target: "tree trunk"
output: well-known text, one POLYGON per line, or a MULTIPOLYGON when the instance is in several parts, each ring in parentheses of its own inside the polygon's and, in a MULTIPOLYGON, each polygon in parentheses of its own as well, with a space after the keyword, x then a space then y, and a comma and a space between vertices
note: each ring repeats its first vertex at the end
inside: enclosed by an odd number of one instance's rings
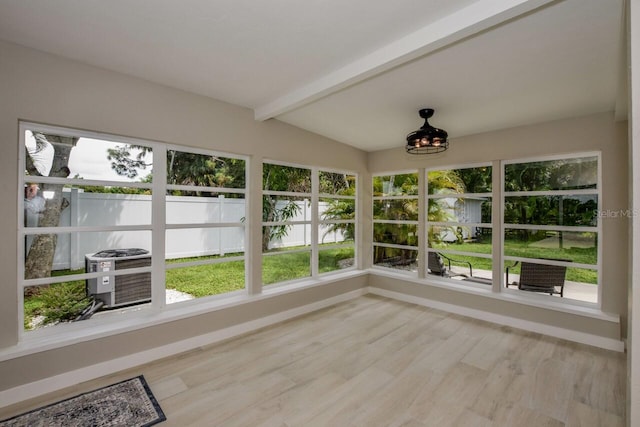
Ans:
MULTIPOLYGON (((57 234, 37 234, 34 238, 29 248, 25 261, 25 279, 50 277, 57 241, 57 234)), ((66 137, 55 135, 39 134, 38 137, 43 137, 54 147, 54 155, 51 170, 49 176, 67 178, 70 172, 68 166, 70 152, 77 142, 78 138, 66 137)), ((62 194, 63 184, 41 184, 41 191, 54 195, 46 200, 44 211, 39 216, 38 227, 58 227, 61 213, 68 204, 68 201, 64 199, 62 194)))

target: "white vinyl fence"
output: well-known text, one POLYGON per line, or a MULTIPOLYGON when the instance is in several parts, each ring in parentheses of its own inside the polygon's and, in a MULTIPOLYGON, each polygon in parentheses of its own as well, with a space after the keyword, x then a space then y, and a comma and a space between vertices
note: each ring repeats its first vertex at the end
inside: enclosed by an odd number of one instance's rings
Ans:
MULTIPOLYGON (((166 219, 168 224, 193 224, 195 228, 184 228, 167 230, 166 239, 166 259, 225 254, 244 251, 244 233, 242 227, 206 228, 197 228, 204 223, 241 222, 245 215, 245 199, 226 198, 167 196, 166 209, 166 219)), ((63 210, 60 220, 60 226, 98 226, 147 225, 151 223, 151 196, 96 193, 86 193, 74 189, 64 195, 70 204, 63 210)), ((58 235, 53 269, 70 269, 84 268, 85 256, 107 249, 141 248, 151 251, 151 230, 142 231, 88 232, 58 235)), ((311 224, 292 227, 287 236, 271 243, 273 247, 288 247, 311 244, 311 224)), ((307 202, 301 201, 298 215, 291 221, 311 221, 311 210, 307 202)), ((339 242, 343 240, 341 233, 326 233, 321 228, 320 235, 323 243, 339 242)), ((321 203, 320 212, 327 206, 321 203)), ((26 243, 30 244, 31 238, 26 243)))

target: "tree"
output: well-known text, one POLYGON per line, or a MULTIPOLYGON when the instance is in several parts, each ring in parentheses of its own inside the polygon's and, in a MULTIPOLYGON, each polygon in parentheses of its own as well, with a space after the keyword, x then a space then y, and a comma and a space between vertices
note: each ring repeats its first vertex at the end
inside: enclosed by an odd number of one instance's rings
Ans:
MULTIPOLYGON (((53 156, 48 176, 52 177, 67 178, 70 172, 68 167, 69 157, 79 138, 36 132, 32 133, 36 141, 35 150, 26 149, 27 154, 26 159, 27 176, 41 176, 43 171, 42 160, 37 154, 53 147, 53 156)), ((34 238, 29 248, 25 261, 25 278, 30 279, 50 277, 57 240, 57 234, 38 234, 34 238)), ((61 213, 68 203, 63 197, 62 192, 63 185, 43 183, 40 187, 42 191, 52 195, 46 199, 44 211, 39 215, 38 227, 58 227, 61 213)), ((29 292, 34 291, 30 288, 29 292)))

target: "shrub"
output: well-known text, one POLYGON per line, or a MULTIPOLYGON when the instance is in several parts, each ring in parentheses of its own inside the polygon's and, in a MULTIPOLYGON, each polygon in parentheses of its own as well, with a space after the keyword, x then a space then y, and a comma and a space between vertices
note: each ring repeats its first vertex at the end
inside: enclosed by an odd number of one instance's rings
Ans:
POLYGON ((45 289, 40 293, 40 298, 42 302, 42 306, 40 314, 44 317, 44 324, 70 321, 76 318, 80 313, 91 301, 85 294, 84 281, 78 281, 76 282, 69 282, 52 285, 45 289))

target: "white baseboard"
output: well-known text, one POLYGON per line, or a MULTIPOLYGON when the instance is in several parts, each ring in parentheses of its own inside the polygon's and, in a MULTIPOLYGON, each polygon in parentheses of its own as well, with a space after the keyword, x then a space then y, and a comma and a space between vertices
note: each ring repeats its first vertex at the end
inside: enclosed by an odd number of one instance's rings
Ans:
POLYGON ((624 352, 625 346, 623 341, 548 325, 538 323, 510 317, 489 312, 455 305, 409 295, 403 293, 385 290, 374 287, 369 287, 368 292, 372 294, 386 297, 448 312, 494 323, 501 325, 507 325, 514 328, 542 334, 570 341, 576 342, 619 352, 624 352))
POLYGON ((0 408, 49 393, 83 382, 128 369, 191 350, 203 346, 212 344, 250 332, 309 313, 346 301, 357 298, 367 293, 367 288, 361 288, 347 293, 278 313, 255 320, 155 348, 82 368, 9 389, 0 392, 0 408))

